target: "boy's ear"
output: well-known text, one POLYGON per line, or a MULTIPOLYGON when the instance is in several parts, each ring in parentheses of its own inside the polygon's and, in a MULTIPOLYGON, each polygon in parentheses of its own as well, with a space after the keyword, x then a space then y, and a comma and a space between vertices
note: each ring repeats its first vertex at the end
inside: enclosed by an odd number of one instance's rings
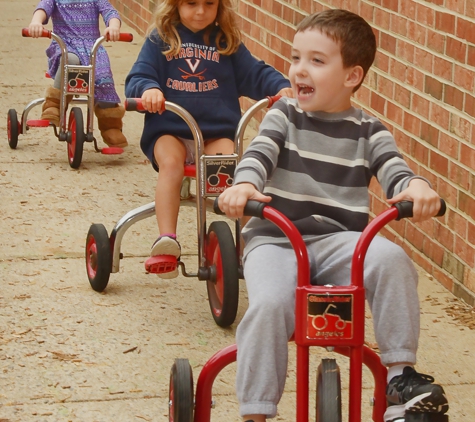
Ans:
POLYGON ((348 70, 349 71, 347 75, 346 85, 347 87, 351 87, 353 88, 359 85, 362 81, 364 76, 364 72, 362 67, 360 66, 355 66, 348 70))

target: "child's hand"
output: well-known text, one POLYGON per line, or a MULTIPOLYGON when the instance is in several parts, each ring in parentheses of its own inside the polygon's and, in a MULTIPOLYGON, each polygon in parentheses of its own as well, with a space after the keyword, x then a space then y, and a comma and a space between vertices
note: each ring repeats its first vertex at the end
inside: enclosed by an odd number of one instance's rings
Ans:
POLYGON ((142 100, 142 104, 146 111, 153 113, 157 113, 157 111, 160 115, 163 111, 163 104, 165 100, 162 92, 157 88, 151 88, 153 89, 146 90, 143 94, 141 98, 142 100))
POLYGON ((103 34, 106 38, 107 40, 112 41, 119 41, 121 21, 116 18, 112 18, 109 22, 109 26, 105 29, 103 34))
POLYGON ((288 87, 280 90, 277 94, 277 95, 282 96, 293 98, 293 92, 292 88, 288 87))
POLYGON ((271 197, 264 195, 257 190, 253 184, 249 183, 241 183, 226 189, 219 197, 218 204, 220 209, 230 218, 239 218, 243 217, 244 208, 248 201, 249 200, 254 200, 267 203, 271 201, 271 197))
POLYGON ((28 30, 29 28, 29 33, 30 37, 37 38, 41 36, 43 32, 44 28, 42 24, 43 23, 31 22, 29 25, 28 30))
POLYGON ((440 208, 441 204, 439 195, 429 186, 427 182, 421 179, 412 179, 410 182, 408 187, 403 191, 389 200, 388 201, 389 204, 393 204, 405 200, 413 202, 413 221, 418 222, 426 220, 436 215, 440 208))

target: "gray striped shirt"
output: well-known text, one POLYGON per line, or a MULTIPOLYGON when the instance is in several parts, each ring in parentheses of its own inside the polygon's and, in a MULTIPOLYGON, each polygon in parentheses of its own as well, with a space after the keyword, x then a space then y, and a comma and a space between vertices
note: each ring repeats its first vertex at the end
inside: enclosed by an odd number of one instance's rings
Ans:
MULTIPOLYGON (((270 205, 285 214, 297 227, 306 240, 340 231, 362 231, 369 222, 369 198, 368 187, 372 176, 376 177, 388 198, 397 194, 408 186, 409 181, 416 177, 399 152, 393 136, 380 121, 361 110, 353 107, 341 113, 305 112, 298 107, 296 100, 283 97, 268 112, 261 123, 258 136, 253 140, 243 156, 236 170, 234 184, 248 182, 254 184, 259 191, 272 197, 270 205)), ((246 253, 260 243, 281 243, 286 241, 281 232, 272 223, 252 217, 242 232, 246 245, 246 253)))

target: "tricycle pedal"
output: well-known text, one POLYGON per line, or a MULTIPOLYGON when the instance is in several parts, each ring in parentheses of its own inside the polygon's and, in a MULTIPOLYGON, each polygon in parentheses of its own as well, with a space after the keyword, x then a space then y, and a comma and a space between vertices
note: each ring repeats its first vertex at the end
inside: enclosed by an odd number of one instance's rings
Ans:
POLYGON ((431 412, 423 413, 410 413, 406 412, 405 417, 405 422, 449 422, 449 417, 447 414, 435 413, 429 413, 431 412))
POLYGON ((145 261, 145 269, 147 273, 151 273, 158 274, 167 273, 176 270, 177 266, 177 258, 172 255, 156 255, 158 256, 153 256, 149 258, 145 261))

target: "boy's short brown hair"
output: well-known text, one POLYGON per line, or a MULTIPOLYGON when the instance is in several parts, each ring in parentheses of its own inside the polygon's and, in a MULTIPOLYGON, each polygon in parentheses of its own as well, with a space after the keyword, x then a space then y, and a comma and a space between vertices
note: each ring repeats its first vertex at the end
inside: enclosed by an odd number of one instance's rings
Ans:
MULTIPOLYGON (((297 27, 297 32, 302 32, 309 29, 316 29, 340 44, 343 64, 344 68, 355 66, 361 66, 364 72, 363 80, 372 64, 376 54, 376 38, 370 25, 360 16, 347 10, 339 9, 330 9, 322 12, 310 15, 303 19, 297 27)), ((361 84, 354 88, 355 92, 361 84)))

